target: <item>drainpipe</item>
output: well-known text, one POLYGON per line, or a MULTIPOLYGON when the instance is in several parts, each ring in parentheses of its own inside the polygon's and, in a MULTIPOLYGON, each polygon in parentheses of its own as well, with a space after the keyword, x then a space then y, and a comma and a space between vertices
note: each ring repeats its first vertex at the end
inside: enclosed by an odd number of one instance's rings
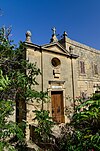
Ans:
POLYGON ((71 62, 71 66, 72 80, 72 88, 73 100, 74 110, 75 112, 75 94, 74 81, 74 74, 73 63, 73 59, 79 58, 78 57, 78 56, 74 54, 73 53, 73 46, 71 46, 69 47, 70 55, 71 62))
POLYGON ((71 65, 72 79, 72 88, 73 98, 74 110, 75 112, 75 92, 74 79, 74 72, 73 63, 73 59, 77 59, 79 56, 72 53, 73 47, 71 46, 69 47, 70 53, 71 65))
MULTIPOLYGON (((41 78, 41 90, 43 93, 43 55, 41 46, 40 45, 41 58, 41 75, 42 73, 41 78)), ((42 101, 42 105, 41 110, 43 110, 43 98, 42 101)))
POLYGON ((74 110, 75 112, 75 96, 74 83, 74 77, 73 66, 73 62, 72 58, 73 60, 73 56, 72 53, 70 57, 71 59, 71 66, 72 78, 72 90, 73 98, 74 110))

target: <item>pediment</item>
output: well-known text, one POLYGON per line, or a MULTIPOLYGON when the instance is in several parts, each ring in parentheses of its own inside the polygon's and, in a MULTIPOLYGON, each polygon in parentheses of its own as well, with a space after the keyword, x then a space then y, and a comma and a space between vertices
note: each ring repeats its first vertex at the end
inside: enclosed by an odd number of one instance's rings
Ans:
POLYGON ((57 42, 56 43, 52 43, 48 44, 42 46, 42 48, 48 50, 48 51, 52 51, 56 53, 60 53, 68 55, 69 54, 67 50, 60 44, 57 42))

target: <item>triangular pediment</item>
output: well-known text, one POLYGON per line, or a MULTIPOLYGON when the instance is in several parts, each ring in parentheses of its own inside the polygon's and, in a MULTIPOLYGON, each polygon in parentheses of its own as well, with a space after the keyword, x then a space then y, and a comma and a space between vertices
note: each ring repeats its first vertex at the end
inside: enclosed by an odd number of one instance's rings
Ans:
POLYGON ((68 55, 69 53, 60 43, 56 42, 57 43, 53 43, 47 44, 42 46, 42 48, 48 50, 48 51, 52 51, 56 53, 60 53, 68 55))

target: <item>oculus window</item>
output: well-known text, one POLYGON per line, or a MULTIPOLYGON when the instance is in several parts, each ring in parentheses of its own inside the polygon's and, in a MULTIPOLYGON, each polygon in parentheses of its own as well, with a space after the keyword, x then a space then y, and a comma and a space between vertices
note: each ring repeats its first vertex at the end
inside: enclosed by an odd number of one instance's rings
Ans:
POLYGON ((61 61, 57 58, 55 56, 51 61, 51 65, 52 63, 53 67, 57 67, 61 65, 61 61))

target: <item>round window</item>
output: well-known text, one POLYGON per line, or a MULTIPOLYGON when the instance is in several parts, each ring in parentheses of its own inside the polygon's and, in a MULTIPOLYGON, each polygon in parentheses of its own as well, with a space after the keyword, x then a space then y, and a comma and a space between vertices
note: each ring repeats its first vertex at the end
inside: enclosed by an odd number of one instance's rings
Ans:
POLYGON ((59 59, 55 57, 55 58, 52 59, 51 62, 54 67, 56 67, 60 65, 61 63, 59 59))

